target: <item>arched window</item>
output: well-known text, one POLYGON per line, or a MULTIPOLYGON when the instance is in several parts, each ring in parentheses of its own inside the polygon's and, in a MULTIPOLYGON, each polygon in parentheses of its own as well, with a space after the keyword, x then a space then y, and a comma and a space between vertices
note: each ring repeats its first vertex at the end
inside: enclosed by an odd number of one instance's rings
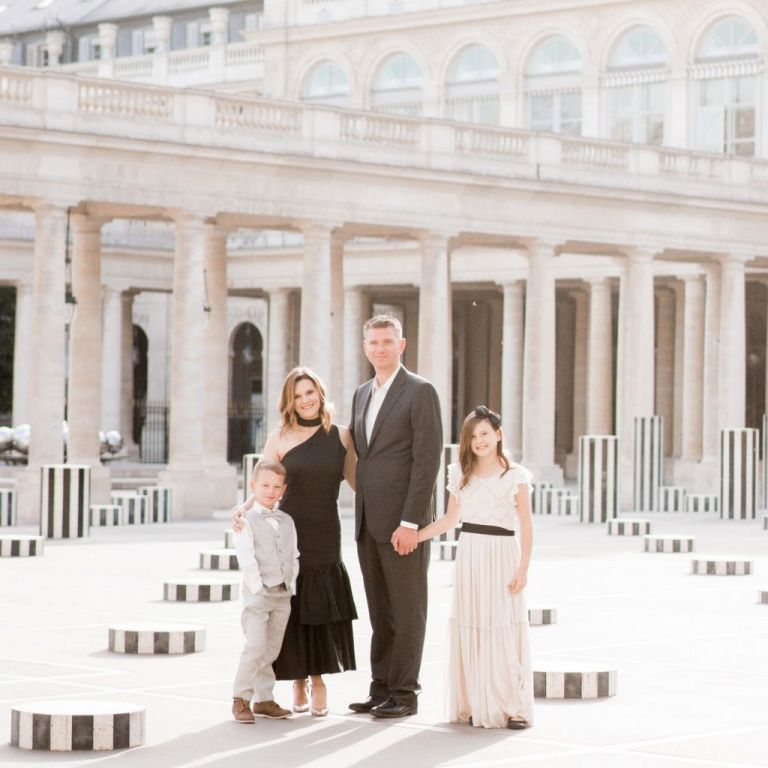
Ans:
POLYGON ((608 116, 608 133, 610 138, 622 141, 660 145, 663 141, 667 49, 659 35, 649 26, 637 26, 624 33, 614 44, 608 63, 608 71, 603 79, 603 85, 606 89, 608 116))
POLYGON ((348 106, 350 85, 348 77, 342 68, 335 62, 328 60, 324 60, 314 65, 305 77, 301 93, 301 100, 337 106, 348 106))
POLYGON ((528 104, 529 124, 533 130, 549 131, 580 136, 582 119, 581 78, 581 57, 575 45, 567 38, 561 35, 553 35, 540 42, 534 49, 529 57, 526 68, 525 90, 528 104))
POLYGON ((755 31, 745 20, 732 15, 717 21, 702 36, 696 52, 696 62, 691 69, 696 107, 695 122, 695 147, 701 150, 746 156, 755 156, 758 122, 761 117, 759 108, 760 78, 759 40, 755 31))
POLYGON ((446 84, 446 118, 474 123, 499 124, 499 77, 500 67, 493 53, 487 47, 474 43, 458 53, 450 67, 446 84))
POLYGON ((423 74, 417 62, 409 55, 405 53, 397 53, 388 57, 380 66, 376 74, 371 91, 371 105, 374 110, 413 115, 421 114, 423 107, 423 74))

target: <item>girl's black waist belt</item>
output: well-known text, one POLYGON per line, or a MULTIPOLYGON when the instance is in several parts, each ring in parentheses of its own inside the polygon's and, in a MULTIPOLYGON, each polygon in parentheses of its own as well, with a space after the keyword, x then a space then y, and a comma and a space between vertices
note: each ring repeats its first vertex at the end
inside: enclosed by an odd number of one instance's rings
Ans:
POLYGON ((498 526, 484 525, 465 522, 462 524, 461 531, 463 532, 499 536, 515 536, 515 531, 498 526))

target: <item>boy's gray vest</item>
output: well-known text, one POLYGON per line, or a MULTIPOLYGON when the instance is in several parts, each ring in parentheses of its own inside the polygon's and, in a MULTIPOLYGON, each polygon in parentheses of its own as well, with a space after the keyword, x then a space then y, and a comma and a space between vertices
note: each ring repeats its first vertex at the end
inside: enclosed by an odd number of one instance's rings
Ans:
POLYGON ((246 518, 253 534, 255 558, 259 566, 262 581, 265 586, 275 586, 283 583, 290 589, 294 576, 294 554, 296 547, 296 535, 293 521, 286 513, 279 511, 275 516, 279 524, 277 532, 256 507, 247 512, 246 518))

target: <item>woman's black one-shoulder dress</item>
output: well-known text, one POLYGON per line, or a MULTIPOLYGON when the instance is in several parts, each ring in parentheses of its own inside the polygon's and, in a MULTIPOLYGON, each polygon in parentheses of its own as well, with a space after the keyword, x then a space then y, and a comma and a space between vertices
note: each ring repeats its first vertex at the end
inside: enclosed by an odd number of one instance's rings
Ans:
POLYGON ((352 625, 357 616, 348 575, 341 558, 341 532, 337 501, 342 480, 346 450, 340 439, 338 428, 334 425, 327 433, 322 426, 306 441, 286 452, 282 460, 287 472, 287 489, 279 507, 293 518, 297 533, 297 543, 300 556, 296 595, 291 598, 291 611, 280 654, 273 666, 278 680, 301 679, 309 676, 356 669, 352 625))

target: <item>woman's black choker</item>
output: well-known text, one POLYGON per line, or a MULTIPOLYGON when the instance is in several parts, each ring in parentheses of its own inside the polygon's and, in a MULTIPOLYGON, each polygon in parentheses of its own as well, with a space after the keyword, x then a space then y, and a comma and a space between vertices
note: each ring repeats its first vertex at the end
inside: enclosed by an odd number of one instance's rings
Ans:
POLYGON ((306 419, 296 414, 296 420, 298 425, 304 427, 313 427, 318 426, 322 424, 322 417, 319 415, 312 419, 306 419))

